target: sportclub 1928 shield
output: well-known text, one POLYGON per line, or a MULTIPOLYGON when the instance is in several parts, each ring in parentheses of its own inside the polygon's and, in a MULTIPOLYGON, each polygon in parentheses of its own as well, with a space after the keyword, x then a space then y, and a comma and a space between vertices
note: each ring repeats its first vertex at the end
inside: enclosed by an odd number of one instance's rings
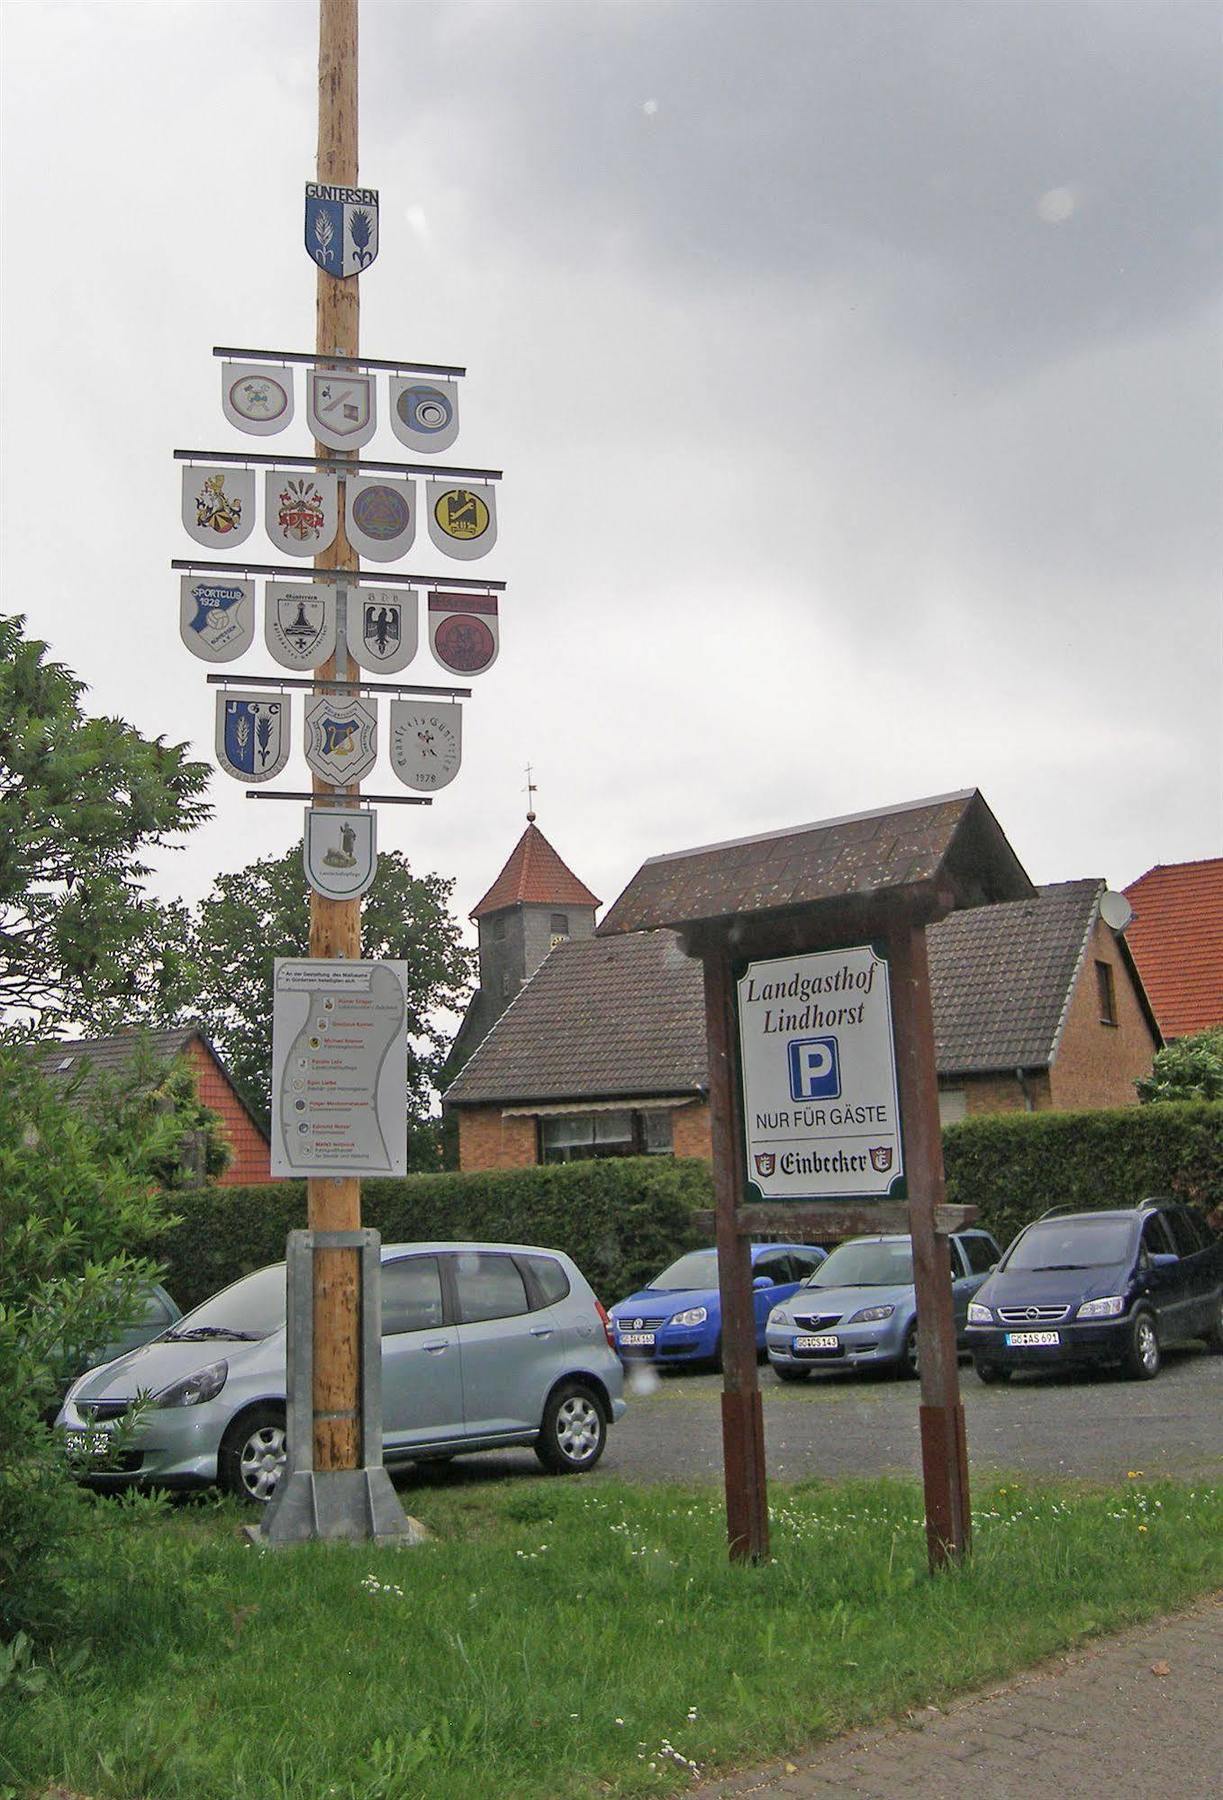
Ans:
POLYGON ((182 522, 189 535, 197 542, 212 549, 237 547, 249 537, 254 526, 255 496, 253 471, 229 467, 186 465, 182 477, 182 522))
POLYGON ((495 490, 490 484, 463 487, 430 480, 427 484, 429 534, 433 543, 448 556, 464 560, 478 559, 488 553, 495 543, 497 534, 495 490))
POLYGON ((377 701, 357 696, 323 695, 308 697, 305 703, 304 746, 307 765, 325 780, 339 786, 346 786, 360 781, 375 764, 377 749, 377 701))
POLYGON ((330 586, 321 584, 267 581, 264 592, 264 637, 267 650, 281 666, 297 671, 319 668, 335 650, 337 638, 337 609, 335 592, 330 586))
POLYGON ((456 440, 459 428, 457 383, 449 381, 427 381, 417 377, 394 376, 390 377, 390 418, 393 431, 399 440, 412 449, 430 455, 440 454, 456 440))
POLYGON ((305 245, 307 252, 320 269, 339 280, 355 276, 371 265, 378 252, 378 190, 308 182, 305 186, 305 245))
POLYGON ((308 422, 316 438, 331 448, 343 450, 362 446, 373 437, 376 427, 376 393, 374 376, 371 372, 311 369, 307 377, 307 410, 308 422))
POLYGON ((221 365, 223 413, 227 420, 245 433, 261 436, 273 435, 285 429, 293 417, 293 393, 292 376, 288 369, 267 365, 224 361, 221 365))
POLYGON ((410 480, 394 480, 383 477, 350 477, 346 482, 346 532, 349 542, 358 554, 378 562, 390 562, 402 557, 411 548, 415 535, 415 514, 413 484, 410 480))
POLYGON ((498 603, 496 597, 433 592, 428 600, 430 646, 437 661, 454 674, 472 675, 486 671, 496 660, 499 650, 498 603))
POLYGON ((180 579, 180 634, 185 645, 200 659, 212 663, 227 663, 241 656, 252 645, 254 632, 254 582, 228 577, 187 575, 180 579))
POLYGON ((462 751, 462 708, 456 703, 429 703, 418 700, 395 700, 390 705, 390 759, 393 772, 408 788, 423 792, 433 792, 449 784, 458 772, 462 751))
POLYGON ((376 872, 376 814, 369 809, 322 807, 308 807, 305 812, 303 858, 307 880, 313 889, 325 897, 340 900, 356 898, 365 893, 372 883, 376 872))
POLYGON ((289 753, 290 700, 287 694, 267 691, 249 692, 222 689, 217 696, 216 727, 216 754, 220 766, 237 779, 257 783, 272 779, 285 767, 289 753))
POLYGON ((333 474, 312 472, 287 472, 268 470, 265 487, 265 525, 269 539, 279 549, 292 557, 309 558, 327 549, 334 541, 338 524, 338 482, 333 474))
POLYGON ((406 667, 414 658, 418 645, 418 595, 414 589, 349 588, 347 603, 347 644, 352 657, 365 669, 393 673, 406 667))

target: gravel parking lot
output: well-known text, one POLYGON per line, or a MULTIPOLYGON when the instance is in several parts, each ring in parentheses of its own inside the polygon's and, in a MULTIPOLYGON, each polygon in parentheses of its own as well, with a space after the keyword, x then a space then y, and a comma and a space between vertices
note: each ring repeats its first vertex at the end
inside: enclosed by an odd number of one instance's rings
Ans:
MULTIPOLYGON (((1223 1358, 1193 1348, 1167 1351, 1163 1370, 1153 1382, 1134 1382, 1113 1374, 1044 1373, 1017 1375, 1008 1386, 983 1387, 967 1363, 960 1367, 971 1466, 983 1471, 1115 1482, 1137 1468, 1150 1478, 1223 1479, 1223 1358)), ((918 1383, 904 1379, 838 1375, 782 1386, 767 1366, 760 1369, 769 1475, 783 1479, 892 1474, 919 1475, 918 1383)), ((721 1480, 720 1375, 667 1372, 648 1391, 633 1393, 626 1418, 611 1433, 600 1473, 635 1480, 721 1480)))

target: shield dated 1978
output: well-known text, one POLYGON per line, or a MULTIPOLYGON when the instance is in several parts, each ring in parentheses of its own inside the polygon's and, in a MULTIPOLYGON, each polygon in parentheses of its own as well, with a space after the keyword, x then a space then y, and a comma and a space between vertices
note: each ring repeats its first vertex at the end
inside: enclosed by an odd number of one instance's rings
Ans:
POLYGON ((353 657, 365 669, 393 673, 406 667, 414 658, 418 645, 418 595, 414 589, 349 588, 347 603, 347 645, 353 657))
POLYGON ((185 465, 182 477, 182 522, 189 535, 197 542, 215 551, 220 548, 230 549, 246 541, 253 529, 255 510, 254 471, 225 467, 185 465))
POLYGON ((186 576, 180 579, 180 634, 185 645, 200 659, 212 663, 227 663, 241 656, 253 643, 255 608, 253 581, 224 576, 186 576))
POLYGON ((268 580, 264 592, 264 638, 268 651, 283 667, 297 671, 319 668, 335 650, 337 638, 337 611, 335 590, 328 585, 302 582, 277 582, 268 580))
POLYGON ((325 897, 339 900, 359 897, 371 886, 376 873, 376 814, 371 810, 322 806, 306 808, 304 823, 303 858, 306 876, 312 888, 325 897))
POLYGON ((290 700, 286 693, 267 690, 248 692, 221 689, 217 694, 215 747, 219 765, 237 779, 257 783, 272 779, 285 767, 289 753, 290 700))
POLYGON ((393 772, 405 786, 420 792, 433 792, 449 784, 458 772, 462 755, 462 707, 454 703, 430 703, 417 700, 395 700, 390 705, 390 759, 393 772))
POLYGON ((307 765, 326 781, 342 786, 359 782, 375 764, 377 751, 377 705, 374 699, 332 694, 308 697, 305 702, 304 745, 307 765))
POLYGON ((307 375, 307 411, 309 424, 316 438, 331 448, 348 449, 362 446, 373 437, 376 427, 376 399, 375 378, 371 372, 353 371, 340 372, 312 369, 307 375))

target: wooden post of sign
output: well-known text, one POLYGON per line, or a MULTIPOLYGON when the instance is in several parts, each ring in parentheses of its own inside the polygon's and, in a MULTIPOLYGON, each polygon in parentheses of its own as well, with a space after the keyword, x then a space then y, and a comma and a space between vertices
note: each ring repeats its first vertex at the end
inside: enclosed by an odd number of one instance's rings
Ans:
POLYGON ((743 1148, 738 1040, 729 954, 723 942, 705 948, 703 956, 705 1008, 709 1061, 709 1096, 722 1331, 723 1388, 722 1405, 724 1469, 730 1560, 761 1562, 770 1554, 762 1400, 759 1389, 750 1248, 737 1220, 743 1148))
POLYGON ((971 1519, 964 1411, 960 1396, 948 1237, 936 1227, 936 1211, 944 1202, 944 1184, 929 974, 924 923, 902 910, 892 916, 886 935, 890 963, 898 1078, 915 1279, 921 1400, 919 1415, 929 1564, 932 1573, 952 1561, 963 1561, 971 1547, 971 1519))
MULTIPOLYGON (((313 1279, 313 1467, 319 1471, 356 1470, 362 1463, 360 1369, 360 1264, 357 1250, 316 1250, 313 1279)), ((319 182, 356 187, 358 178, 358 111, 357 0, 320 0, 317 176, 319 182)), ((319 270, 317 275, 316 352, 321 359, 359 354, 359 276, 339 280, 319 270)), ((361 898, 336 901, 310 890, 309 957, 360 959, 361 898)), ((317 1231, 355 1231, 360 1227, 361 1197, 358 1177, 309 1177, 307 1184, 309 1229, 317 1231)), ((345 534, 344 486, 339 487, 339 531, 332 550, 316 558, 314 564, 358 571, 360 563, 345 534)), ((339 671, 335 655, 314 672, 317 680, 348 676, 347 649, 341 648, 345 663, 339 671)), ((316 775, 311 783, 315 794, 332 794, 336 790, 316 775)), ((316 441, 315 455, 337 455, 316 441)), ((356 785, 344 791, 357 795, 356 785)))

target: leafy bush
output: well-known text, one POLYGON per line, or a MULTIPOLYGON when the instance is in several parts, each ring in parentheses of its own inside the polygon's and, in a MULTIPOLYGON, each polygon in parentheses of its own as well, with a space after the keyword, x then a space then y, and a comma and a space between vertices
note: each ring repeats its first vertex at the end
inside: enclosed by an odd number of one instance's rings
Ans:
MULTIPOLYGON (((363 1182, 362 1221, 389 1242, 436 1239, 474 1239, 541 1244, 570 1253, 603 1301, 610 1304, 659 1270, 673 1255, 700 1242, 692 1222, 692 1210, 713 1203, 709 1165, 699 1160, 640 1157, 466 1173, 442 1173, 363 1182)), ((287 1231, 306 1225, 306 1196, 303 1182, 278 1182, 258 1187, 232 1187, 174 1197, 181 1218, 160 1246, 169 1263, 168 1284, 183 1307, 191 1306, 251 1269, 282 1259, 287 1231)))
POLYGON ((1171 1102, 1160 1105, 1075 1113, 1023 1113, 974 1118, 944 1128, 943 1144, 948 1200, 980 1207, 980 1224, 992 1231, 1004 1248, 1020 1228, 1054 1205, 1065 1204, 1084 1209, 1131 1205, 1148 1196, 1163 1195, 1181 1200, 1205 1220, 1223 1203, 1223 1103, 1171 1102))
POLYGON ((1151 1075, 1134 1082, 1141 1103, 1179 1101, 1197 1099, 1223 1102, 1223 1025, 1175 1041, 1158 1051, 1154 1059, 1151 1075))

